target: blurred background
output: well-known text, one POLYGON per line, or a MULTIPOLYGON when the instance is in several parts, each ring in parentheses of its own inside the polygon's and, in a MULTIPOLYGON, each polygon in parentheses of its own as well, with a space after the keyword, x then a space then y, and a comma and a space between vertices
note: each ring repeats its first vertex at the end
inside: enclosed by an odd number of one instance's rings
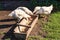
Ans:
POLYGON ((6 10, 4 9, 8 10, 12 10, 20 6, 25 6, 32 10, 33 10, 35 6, 48 6, 52 4, 54 7, 54 11, 59 10, 60 10, 60 0, 0 0, 0 9, 2 9, 6 10))

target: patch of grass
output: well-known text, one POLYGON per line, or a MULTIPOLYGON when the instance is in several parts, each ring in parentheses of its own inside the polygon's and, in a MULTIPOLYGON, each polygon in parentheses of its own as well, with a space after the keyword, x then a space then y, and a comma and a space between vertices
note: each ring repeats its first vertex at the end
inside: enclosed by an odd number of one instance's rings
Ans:
POLYGON ((0 32, 0 35, 3 35, 4 33, 5 32, 0 32))
MULTIPOLYGON (((43 31, 47 31, 47 34, 45 38, 43 37, 37 37, 39 36, 35 37, 35 36, 29 38, 29 39, 34 40, 36 39, 41 40, 60 40, 60 12, 55 12, 57 13, 52 13, 50 17, 48 18, 48 22, 42 24, 43 28, 42 26, 43 31)), ((41 23, 43 22, 42 20, 41 23)))
POLYGON ((58 40, 60 39, 60 12, 58 12, 51 14, 51 16, 49 18, 49 22, 48 20, 47 24, 44 25, 43 29, 47 31, 49 33, 45 36, 48 38, 58 40))
POLYGON ((40 36, 31 36, 30 35, 29 40, 46 40, 44 39, 49 40, 48 38, 44 38, 40 36))
POLYGON ((4 39, 7 40, 12 40, 10 38, 6 38, 8 39, 4 39))

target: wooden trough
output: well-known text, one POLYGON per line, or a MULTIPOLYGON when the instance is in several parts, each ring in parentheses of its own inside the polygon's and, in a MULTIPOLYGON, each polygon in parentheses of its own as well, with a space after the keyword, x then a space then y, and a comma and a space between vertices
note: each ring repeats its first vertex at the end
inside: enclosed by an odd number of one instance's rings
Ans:
MULTIPOLYGON (((34 25, 37 23, 38 20, 38 17, 37 16, 35 16, 32 18, 33 20, 29 22, 29 24, 26 25, 23 24, 25 23, 25 19, 22 19, 21 22, 19 24, 22 24, 22 25, 19 26, 24 26, 29 29, 26 30, 26 32, 22 32, 22 33, 21 32, 16 32, 19 31, 19 29, 18 26, 15 27, 14 32, 13 32, 16 38, 20 40, 22 39, 22 40, 27 40, 27 39, 33 28, 34 28, 34 25), (31 25, 29 26, 29 25, 31 25)), ((0 25, 4 24, 3 25, 12 25, 12 24, 17 24, 16 21, 13 17, 9 17, 9 16, 0 16, 0 25), (12 20, 11 22, 10 20, 12 20), (7 19, 9 19, 7 20, 7 19), (9 20, 9 21, 8 21, 9 20), (5 22, 4 21, 5 21, 5 22)))
MULTIPOLYGON (((24 26, 27 27, 29 29, 25 32, 22 33, 21 32, 18 32, 19 30, 18 26, 14 29, 15 32, 14 33, 16 38, 18 38, 19 40, 27 40, 27 39, 33 28, 34 28, 34 25, 37 23, 38 20, 38 17, 36 16, 31 19, 33 19, 28 25, 24 26), (30 25, 30 26, 29 26, 30 25), (30 27, 30 28, 29 28, 30 27), (20 39, 21 38, 21 39, 20 39)), ((19 24, 23 24, 24 25, 24 22, 25 20, 23 19, 19 24)), ((20 27, 20 26, 19 26, 20 27)))

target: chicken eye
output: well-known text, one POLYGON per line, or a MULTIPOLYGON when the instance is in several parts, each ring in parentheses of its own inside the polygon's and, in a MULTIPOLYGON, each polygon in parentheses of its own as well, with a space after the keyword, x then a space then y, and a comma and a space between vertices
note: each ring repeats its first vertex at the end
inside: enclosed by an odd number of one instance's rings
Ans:
POLYGON ((44 11, 47 12, 49 11, 44 11))
POLYGON ((21 16, 19 13, 18 16, 21 16))

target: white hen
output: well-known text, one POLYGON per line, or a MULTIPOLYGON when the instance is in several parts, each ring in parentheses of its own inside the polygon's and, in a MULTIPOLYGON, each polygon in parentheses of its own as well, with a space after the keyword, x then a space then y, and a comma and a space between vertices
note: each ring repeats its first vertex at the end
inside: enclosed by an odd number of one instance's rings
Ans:
POLYGON ((27 19, 28 21, 28 18, 32 17, 30 15, 30 14, 33 15, 33 13, 26 7, 18 7, 18 8, 11 12, 8 16, 11 16, 15 18, 18 18, 18 20, 22 19, 23 17, 27 19))
POLYGON ((51 5, 47 7, 47 6, 40 7, 40 6, 35 7, 34 11, 32 12, 35 14, 50 14, 53 9, 53 5, 51 5))

